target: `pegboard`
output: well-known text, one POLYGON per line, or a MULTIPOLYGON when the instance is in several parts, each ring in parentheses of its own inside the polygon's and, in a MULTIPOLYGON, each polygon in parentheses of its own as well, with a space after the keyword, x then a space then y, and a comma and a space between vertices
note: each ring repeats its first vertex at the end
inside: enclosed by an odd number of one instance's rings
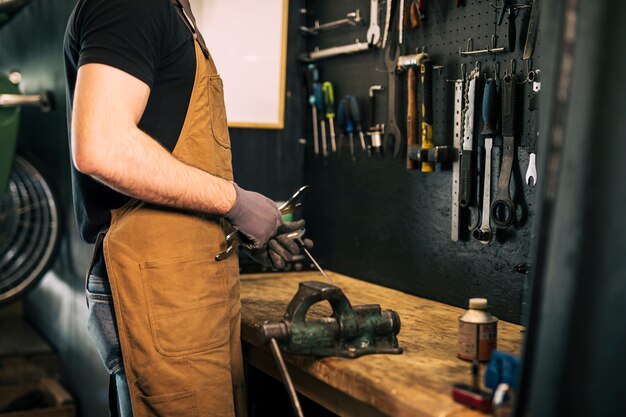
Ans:
MULTIPOLYGON (((461 64, 465 64, 468 74, 478 61, 484 73, 492 78, 498 62, 501 77, 512 69, 520 81, 518 92, 520 99, 516 154, 510 188, 517 210, 515 223, 510 229, 497 230, 491 243, 485 246, 472 238, 470 230, 464 227, 459 242, 452 242, 450 237, 451 171, 449 166, 437 166, 436 172, 430 174, 405 170, 405 154, 395 160, 390 154, 373 159, 360 150, 356 136, 357 159, 353 162, 346 147, 340 156, 314 157, 313 152, 310 107, 306 107, 307 166, 305 179, 313 186, 308 205, 309 230, 318 243, 317 250, 331 268, 418 295, 464 307, 469 297, 483 296, 489 299, 493 312, 505 319, 519 322, 530 260, 535 189, 523 183, 529 158, 527 148, 533 115, 527 110, 533 84, 525 82, 528 71, 540 69, 540 33, 529 68, 522 59, 530 8, 517 9, 517 40, 515 52, 462 58, 458 50, 466 48, 468 38, 472 38, 474 49, 485 49, 496 35, 497 46, 507 46, 508 20, 496 27, 499 3, 467 0, 463 7, 456 7, 453 0, 426 0, 426 17, 417 29, 405 31, 401 54, 409 55, 424 47, 437 67, 433 75, 434 145, 453 145, 454 80, 461 77, 461 64)), ((387 86, 383 49, 377 49, 316 62, 322 81, 332 81, 337 102, 347 94, 355 95, 360 103, 365 127, 372 121, 367 89, 372 85, 387 86)), ((307 50, 322 49, 366 40, 371 4, 363 0, 328 1, 310 0, 305 3, 307 26, 313 26, 316 19, 323 23, 343 18, 349 12, 359 9, 364 19, 364 24, 325 32, 306 38, 307 50)), ((404 136, 406 132, 406 73, 398 76, 399 96, 396 119, 404 136)), ((501 138, 495 138, 492 158, 492 202, 495 195, 499 173, 501 138)), ((385 92, 376 96, 376 122, 385 124, 387 117, 387 96, 385 92)), ((384 27, 386 1, 379 1, 379 26, 384 27)), ((481 98, 485 80, 481 75, 481 88, 477 96, 481 98)), ((397 40, 397 25, 389 40, 397 40)), ((462 213, 463 224, 468 225, 467 213, 462 213)), ((476 117, 477 125, 482 123, 479 110, 476 117)), ((483 140, 475 135, 475 142, 482 146, 483 140)))

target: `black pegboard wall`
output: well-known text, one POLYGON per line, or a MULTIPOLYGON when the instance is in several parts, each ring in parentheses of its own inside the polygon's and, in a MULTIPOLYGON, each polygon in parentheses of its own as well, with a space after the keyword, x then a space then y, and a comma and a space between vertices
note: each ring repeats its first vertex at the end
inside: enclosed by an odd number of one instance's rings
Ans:
MULTIPOLYGON (((516 221, 510 229, 497 231, 490 245, 486 246, 472 239, 469 230, 463 230, 460 242, 450 240, 451 169, 439 166, 434 174, 405 170, 405 155, 395 159, 389 155, 372 159, 359 149, 356 136, 357 160, 353 162, 346 147, 340 156, 314 157, 313 153, 310 108, 306 108, 308 145, 306 179, 313 187, 307 202, 308 231, 316 241, 316 252, 329 268, 421 296, 464 307, 469 297, 484 296, 489 299, 493 312, 502 318, 517 322, 521 320, 521 305, 530 263, 535 188, 523 184, 528 161, 527 145, 532 115, 527 110, 532 84, 526 83, 518 85, 522 112, 518 122, 517 149, 511 182, 511 192, 517 206, 516 221)), ((461 77, 461 64, 465 64, 469 74, 477 60, 488 76, 494 76, 496 61, 500 66, 500 78, 511 68, 511 60, 515 58, 515 73, 521 82, 527 78, 526 63, 521 59, 525 40, 524 29, 531 9, 519 9, 516 21, 518 41, 514 53, 461 58, 459 48, 466 48, 468 37, 473 39, 473 49, 485 49, 496 35, 498 46, 507 46, 508 20, 496 28, 498 4, 485 1, 467 1, 465 6, 457 8, 453 0, 426 1, 426 18, 417 29, 406 31, 401 51, 403 55, 415 53, 416 49, 425 47, 435 65, 444 67, 434 72, 433 87, 434 141, 436 145, 452 145, 454 84, 450 81, 461 77)), ((383 49, 377 49, 357 54, 337 57, 317 62, 322 81, 333 81, 337 101, 347 93, 356 96, 361 105, 365 126, 369 126, 371 119, 368 90, 371 85, 387 86, 383 49)), ((365 42, 370 3, 364 0, 329 1, 309 0, 306 4, 308 25, 312 26, 315 19, 323 23, 341 18, 358 8, 366 21, 366 25, 332 30, 307 39, 307 51, 354 43, 357 38, 365 42)), ((397 120, 402 132, 406 133, 406 74, 399 74, 397 120)), ((387 97, 385 92, 377 96, 376 121, 385 123, 387 118, 387 97)), ((492 201, 495 194, 500 162, 500 147, 494 147, 492 166, 492 201)), ((531 70, 540 68, 540 42, 538 38, 531 70)), ((379 24, 383 29, 386 1, 380 1, 379 24)), ((390 39, 397 40, 397 29, 390 39)))

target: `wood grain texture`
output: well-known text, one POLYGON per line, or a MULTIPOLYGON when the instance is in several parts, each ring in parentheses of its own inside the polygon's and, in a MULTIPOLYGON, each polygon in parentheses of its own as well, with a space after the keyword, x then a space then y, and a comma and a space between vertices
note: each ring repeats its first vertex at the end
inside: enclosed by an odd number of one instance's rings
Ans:
MULTIPOLYGON (((336 284, 343 290, 353 305, 380 304, 383 309, 392 309, 399 313, 402 323, 399 339, 400 345, 404 350, 403 355, 372 355, 354 359, 334 358, 316 359, 309 357, 286 356, 286 361, 295 368, 307 373, 348 396, 371 406, 387 415, 396 417, 443 416, 471 417, 483 415, 456 404, 451 397, 452 383, 470 382, 470 363, 456 359, 458 318, 464 310, 331 272, 327 272, 336 284)), ((296 292, 299 282, 320 279, 321 275, 316 272, 256 274, 241 276, 242 322, 242 336, 245 341, 253 345, 259 346, 257 332, 263 321, 280 321, 288 303, 296 292)), ((501 321, 498 330, 498 350, 519 354, 522 339, 521 326, 501 321)), ((330 314, 330 307, 324 303, 315 306, 309 313, 310 319, 330 314)))

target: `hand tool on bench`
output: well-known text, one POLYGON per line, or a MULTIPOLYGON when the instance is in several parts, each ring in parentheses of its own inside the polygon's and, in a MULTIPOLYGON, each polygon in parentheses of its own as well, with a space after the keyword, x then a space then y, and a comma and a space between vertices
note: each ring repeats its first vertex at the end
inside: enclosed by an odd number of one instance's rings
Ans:
POLYGON ((393 157, 398 157, 401 152, 402 137, 401 132, 396 122, 396 115, 397 99, 396 95, 397 85, 397 67, 399 54, 398 49, 394 47, 390 47, 387 51, 385 57, 385 64, 388 75, 388 105, 387 122, 385 128, 385 153, 391 153, 390 149, 393 144, 393 157))
POLYGON ((315 106, 317 109, 317 114, 320 119, 321 142, 322 154, 325 159, 328 155, 328 152, 326 136, 325 115, 324 97, 323 95, 322 86, 319 82, 314 84, 314 88, 315 106))
POLYGON ((316 102, 315 95, 315 84, 319 82, 319 73, 317 68, 315 64, 309 64, 307 67, 306 77, 309 97, 308 98, 309 105, 311 106, 312 112, 313 135, 314 137, 314 152, 315 156, 319 156, 319 149, 318 128, 317 124, 318 122, 318 118, 316 102))
POLYGON ((456 158, 453 161, 452 167, 451 224, 451 240, 456 242, 459 238, 459 199, 460 177, 460 164, 461 138, 463 134, 463 109, 465 73, 465 64, 461 66, 462 77, 454 82, 455 93, 454 118, 454 128, 453 147, 456 149, 455 154, 456 158))
POLYGON ((335 112, 334 91, 333 86, 331 82, 325 81, 322 87, 324 97, 325 115, 329 122, 329 126, 331 145, 331 149, 333 153, 337 152, 336 142, 336 138, 334 124, 335 112))
POLYGON ((378 304, 353 306, 340 288, 318 281, 300 282, 298 290, 287 307, 282 320, 278 322, 265 322, 259 329, 259 337, 262 343, 269 343, 286 385, 296 415, 302 416, 302 411, 297 399, 297 395, 280 350, 288 354, 321 357, 336 356, 348 358, 355 358, 370 354, 401 354, 403 349, 399 347, 397 338, 401 325, 400 318, 394 310, 382 310, 378 304), (332 315, 316 320, 307 320, 307 314, 313 305, 327 301, 332 309, 332 315))
POLYGON ((541 88, 541 84, 538 79, 539 70, 529 72, 529 79, 533 84, 533 91, 530 98, 528 108, 531 113, 531 130, 529 140, 529 163, 525 178, 528 185, 536 185, 538 180, 536 168, 537 139, 539 134, 537 127, 537 107, 538 95, 541 88))
POLYGON ((407 97, 408 101, 407 106, 407 148, 406 169, 417 169, 418 163, 409 158, 411 145, 417 145, 418 127, 417 83, 416 68, 411 66, 407 71, 407 97))
MULTIPOLYGON (((420 69, 422 88, 422 102, 421 106, 422 112, 422 124, 421 122, 422 134, 421 138, 422 140, 421 147, 424 149, 434 148, 433 139, 433 97, 432 93, 433 85, 432 73, 433 69, 432 61, 429 59, 425 59, 421 61, 420 69)), ((422 162, 421 167, 421 171, 425 173, 435 172, 435 164, 431 162, 422 162)))
POLYGON ((482 113, 483 127, 481 134, 484 138, 485 155, 482 211, 482 218, 480 228, 474 229, 472 236, 483 244, 487 244, 491 241, 492 235, 490 224, 491 200, 491 164, 493 143, 493 139, 497 133, 497 114, 498 110, 497 103, 497 91, 495 79, 487 79, 485 87, 482 105, 482 113))
POLYGON ((367 40, 370 45, 376 45, 380 42, 381 32, 380 27, 378 23, 378 15, 379 9, 378 0, 370 0, 370 22, 369 27, 367 33, 367 40))
POLYGON ((528 25, 526 41, 524 50, 523 55, 523 60, 528 60, 532 58, 534 52, 536 41, 537 36, 537 32, 539 28, 540 12, 540 4, 539 0, 532 0, 532 8, 528 25))
POLYGON ((384 87, 380 85, 374 85, 369 88, 369 92, 371 111, 370 110, 371 118, 371 124, 368 133, 369 137, 370 135, 372 153, 376 155, 380 155, 382 146, 382 138, 384 131, 384 124, 380 124, 376 122, 376 101, 375 96, 376 92, 380 92, 384 91, 384 87))
MULTIPOLYGON (((308 191, 309 187, 308 185, 304 185, 299 189, 283 204, 279 208, 281 215, 293 214, 297 208, 298 208, 302 205, 300 201, 303 195, 308 191)), ((221 252, 215 257, 216 261, 221 261, 229 257, 235 250, 239 244, 239 240, 237 237, 238 231, 235 227, 234 230, 226 236, 226 241, 227 249, 221 252)))
POLYGON ((509 228, 515 219, 515 206, 510 194, 510 181, 515 155, 516 120, 517 114, 517 78, 511 70, 511 73, 505 75, 502 81, 502 113, 501 118, 503 142, 502 158, 497 190, 495 200, 492 204, 491 209, 491 214, 494 224, 500 228, 509 228))

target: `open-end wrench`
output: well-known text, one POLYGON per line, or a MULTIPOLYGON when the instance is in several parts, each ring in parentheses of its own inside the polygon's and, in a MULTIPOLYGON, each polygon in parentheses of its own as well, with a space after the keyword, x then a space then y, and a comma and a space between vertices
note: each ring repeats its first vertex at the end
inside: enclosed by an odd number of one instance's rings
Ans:
POLYGON ((472 236, 483 244, 487 244, 491 241, 492 235, 490 224, 491 200, 491 157, 493 145, 493 139, 497 133, 497 89, 495 79, 488 79, 486 82, 482 104, 482 111, 483 127, 481 134, 484 138, 485 157, 483 193, 482 214, 481 226, 473 231, 472 236))
POLYGON ((498 183, 498 187, 495 199, 491 207, 491 213, 494 224, 500 228, 509 228, 515 219, 515 205, 510 194, 510 181, 515 154, 515 136, 516 132, 515 127, 516 122, 517 98, 516 91, 518 79, 514 74, 506 74, 502 81, 502 128, 503 144, 501 168, 498 183))
POLYGON ((402 46, 404 35, 404 19, 405 15, 404 14, 405 4, 404 0, 399 0, 399 14, 398 23, 399 39, 398 43, 402 46))
POLYGON ((370 22, 369 27, 367 33, 367 40, 369 44, 373 46, 378 44, 380 40, 381 35, 381 31, 378 22, 378 0, 370 0, 370 22))
MULTIPOLYGON (((454 122, 454 130, 453 147, 457 150, 455 159, 452 165, 452 192, 451 197, 452 201, 451 208, 451 240, 456 242, 459 238, 459 199, 460 177, 460 163, 461 139, 463 128, 462 117, 464 84, 465 80, 465 75, 463 74, 462 78, 455 81, 455 99, 454 122)), ((464 73, 464 66, 461 71, 464 73)))
POLYGON ((387 0, 386 10, 385 23, 383 34, 382 45, 382 49, 386 48, 387 42, 389 38, 389 34, 391 29, 391 25, 393 21, 395 9, 396 1, 398 0, 387 0))
POLYGON ((385 140, 385 152, 389 152, 389 149, 393 143, 393 158, 400 156, 402 137, 401 132, 396 122, 396 117, 397 99, 396 94, 398 78, 397 77, 397 65, 399 53, 398 49, 392 46, 386 51, 385 58, 385 64, 388 75, 388 108, 387 123, 385 127, 385 132, 384 136, 385 140))

